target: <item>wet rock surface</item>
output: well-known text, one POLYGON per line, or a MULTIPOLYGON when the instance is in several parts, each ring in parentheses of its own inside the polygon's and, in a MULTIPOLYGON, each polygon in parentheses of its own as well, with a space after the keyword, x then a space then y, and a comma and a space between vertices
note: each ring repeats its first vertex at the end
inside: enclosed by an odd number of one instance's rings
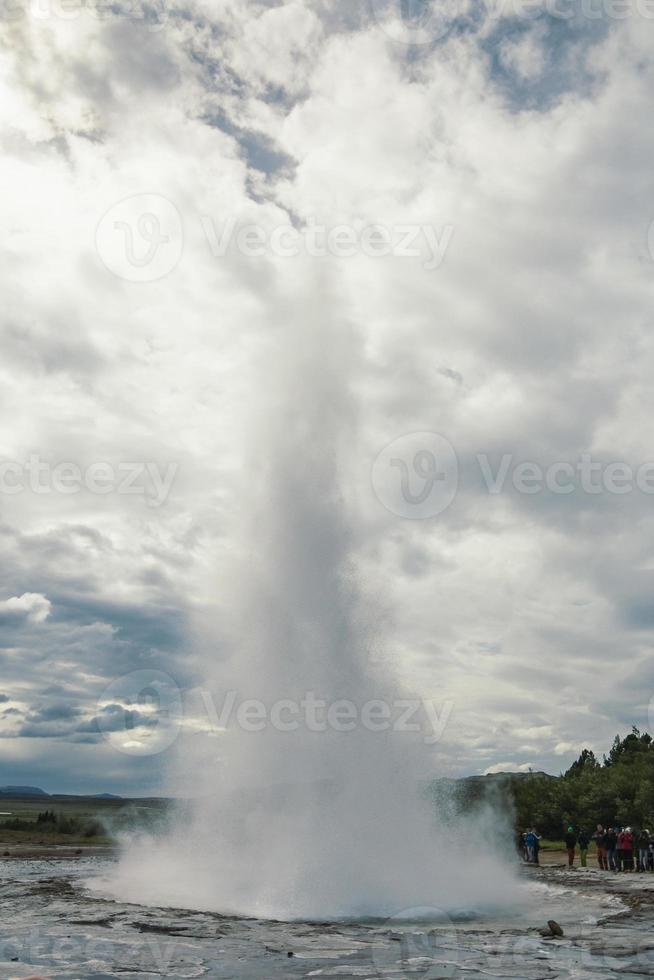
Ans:
POLYGON ((234 918, 209 912, 144 907, 100 898, 86 887, 89 880, 107 872, 107 858, 84 858, 77 860, 11 860, 0 863, 0 978, 26 978, 36 974, 52 980, 87 980, 177 978, 245 978, 249 980, 306 977, 329 978, 467 978, 523 978, 529 980, 640 978, 654 974, 654 876, 616 875, 549 868, 522 870, 525 881, 525 909, 495 917, 481 917, 468 910, 413 922, 403 909, 391 920, 342 923, 287 923, 234 918), (565 933, 553 942, 538 933, 549 919, 557 921, 565 933))

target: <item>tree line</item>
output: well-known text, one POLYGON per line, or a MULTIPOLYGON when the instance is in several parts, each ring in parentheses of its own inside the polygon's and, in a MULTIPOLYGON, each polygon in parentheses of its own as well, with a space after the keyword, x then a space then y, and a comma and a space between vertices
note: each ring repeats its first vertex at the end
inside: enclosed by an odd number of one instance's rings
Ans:
POLYGON ((535 773, 529 778, 509 782, 517 827, 536 827, 544 837, 559 840, 569 825, 591 831, 598 823, 604 826, 629 826, 654 830, 654 743, 652 737, 634 727, 626 737, 616 736, 610 751, 600 762, 591 750, 585 749, 567 771, 557 778, 535 773))

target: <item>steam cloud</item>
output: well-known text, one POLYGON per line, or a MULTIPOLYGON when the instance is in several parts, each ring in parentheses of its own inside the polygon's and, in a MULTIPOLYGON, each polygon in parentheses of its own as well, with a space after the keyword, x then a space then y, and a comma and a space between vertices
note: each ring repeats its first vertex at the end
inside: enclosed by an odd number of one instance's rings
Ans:
MULTIPOLYGON (((422 739, 392 731, 374 732, 359 724, 352 732, 280 731, 269 725, 257 733, 232 725, 217 739, 184 741, 177 769, 178 779, 191 772, 199 795, 164 838, 132 841, 108 887, 112 893, 131 901, 287 919, 387 915, 418 906, 447 910, 487 907, 510 901, 517 888, 511 873, 489 849, 493 824, 482 830, 463 823, 445 825, 420 791, 419 776, 426 764, 422 739)), ((364 518, 356 506, 357 419, 362 407, 351 382, 362 353, 358 336, 341 317, 333 289, 308 266, 303 292, 288 299, 284 321, 271 324, 269 337, 257 355, 256 372, 264 395, 245 428, 247 440, 239 519, 232 528, 230 574, 221 576, 218 622, 202 625, 204 681, 211 691, 237 690, 241 699, 301 701, 310 692, 331 703, 344 698, 359 704, 378 699, 389 703, 400 693, 378 654, 384 643, 376 600, 367 595, 356 564, 357 526, 364 518)))

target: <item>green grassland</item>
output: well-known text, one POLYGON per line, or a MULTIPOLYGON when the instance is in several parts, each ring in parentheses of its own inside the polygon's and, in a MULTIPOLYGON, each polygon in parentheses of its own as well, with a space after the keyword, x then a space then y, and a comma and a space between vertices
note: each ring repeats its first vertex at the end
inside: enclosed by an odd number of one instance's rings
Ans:
POLYGON ((157 799, 141 799, 137 800, 60 796, 18 797, 0 796, 0 848, 5 849, 12 846, 45 847, 53 846, 84 847, 110 847, 121 832, 139 830, 155 830, 165 821, 170 808, 169 801, 157 799))

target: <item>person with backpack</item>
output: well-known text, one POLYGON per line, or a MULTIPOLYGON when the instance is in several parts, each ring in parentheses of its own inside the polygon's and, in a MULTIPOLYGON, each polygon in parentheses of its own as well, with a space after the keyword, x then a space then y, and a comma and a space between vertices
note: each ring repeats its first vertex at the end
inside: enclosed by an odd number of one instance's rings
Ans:
POLYGON ((540 837, 538 835, 534 827, 528 831, 526 838, 526 848, 527 846, 528 863, 539 864, 540 837))
POLYGON ((534 834, 531 830, 526 833, 525 843, 527 854, 527 863, 534 863, 535 851, 535 843, 536 843, 534 834))
POLYGON ((526 842, 526 832, 518 831, 516 838, 516 848, 518 853, 522 857, 523 861, 528 862, 528 854, 526 842))
POLYGON ((564 839, 568 857, 568 867, 573 867, 576 853, 577 836, 572 825, 570 825, 564 839))

